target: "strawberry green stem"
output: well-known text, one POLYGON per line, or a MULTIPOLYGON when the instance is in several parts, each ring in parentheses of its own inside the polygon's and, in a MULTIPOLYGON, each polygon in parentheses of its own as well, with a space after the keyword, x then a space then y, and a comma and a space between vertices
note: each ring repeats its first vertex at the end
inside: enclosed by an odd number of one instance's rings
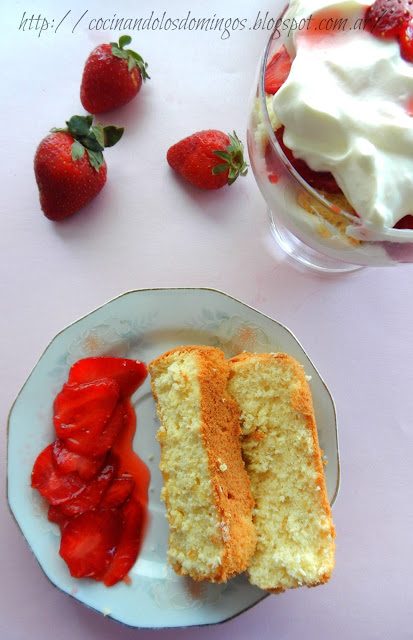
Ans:
POLYGON ((135 66, 137 66, 142 77, 143 82, 150 78, 147 72, 148 65, 139 54, 130 49, 123 50, 123 46, 129 45, 132 40, 130 36, 125 35, 120 37, 119 43, 111 42, 112 52, 114 56, 128 61, 128 68, 130 72, 135 66))
POLYGON ((83 157, 86 150, 92 166, 97 172, 104 163, 103 156, 103 148, 112 146, 118 142, 123 135, 124 129, 113 126, 108 126, 104 127, 100 122, 93 127, 93 115, 89 114, 85 116, 74 115, 66 122, 67 128, 61 129, 52 129, 52 131, 69 132, 75 140, 71 146, 72 158, 75 161, 83 157))
POLYGON ((244 159, 244 148, 243 144, 239 139, 234 130, 233 135, 227 134, 231 144, 226 146, 226 151, 217 150, 213 153, 225 162, 215 166, 212 171, 213 175, 218 175, 229 169, 228 178, 228 185, 231 185, 236 180, 238 176, 246 176, 248 172, 248 166, 244 159))

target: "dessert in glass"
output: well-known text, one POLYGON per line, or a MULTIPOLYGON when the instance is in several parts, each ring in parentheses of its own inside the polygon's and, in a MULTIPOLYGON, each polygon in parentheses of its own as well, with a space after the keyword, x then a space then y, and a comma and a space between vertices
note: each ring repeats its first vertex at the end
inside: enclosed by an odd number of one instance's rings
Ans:
POLYGON ((366 265, 383 266, 413 261, 413 0, 383 0, 377 1, 292 0, 276 22, 259 67, 257 87, 253 96, 247 137, 251 164, 259 187, 267 203, 273 234, 283 249, 301 263, 325 272, 350 271, 366 265))

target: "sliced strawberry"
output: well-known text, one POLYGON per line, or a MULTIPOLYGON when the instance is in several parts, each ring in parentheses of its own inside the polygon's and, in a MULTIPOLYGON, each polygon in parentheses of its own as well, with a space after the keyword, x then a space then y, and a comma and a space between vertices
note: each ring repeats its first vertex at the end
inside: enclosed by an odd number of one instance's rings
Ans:
POLYGON ((399 229, 408 229, 413 230, 413 215, 409 214, 400 219, 394 226, 394 228, 399 229))
POLYGON ((98 577, 104 571, 111 561, 114 549, 119 541, 122 523, 121 513, 117 510, 97 510, 87 511, 69 520, 62 532, 60 549, 59 553, 68 566, 72 576, 77 578, 88 577, 98 577))
POLYGON ((272 56, 270 61, 268 62, 265 73, 265 92, 271 94, 275 94, 286 80, 290 72, 292 61, 284 45, 272 56))
POLYGON ((119 397, 119 387, 116 381, 109 379, 103 379, 85 384, 65 384, 60 393, 56 396, 54 404, 54 415, 53 420, 56 433, 60 438, 65 439, 79 432, 83 432, 93 438, 100 434, 112 413, 119 397))
POLYGON ((92 478, 102 466, 105 460, 106 452, 94 457, 90 456, 85 456, 70 450, 66 445, 66 441, 57 438, 53 444, 53 457, 56 465, 61 473, 66 473, 77 472, 82 480, 88 480, 92 478))
POLYGON ((119 465, 117 458, 111 455, 106 465, 91 479, 83 492, 71 500, 61 505, 61 509, 64 514, 71 517, 75 516, 79 514, 98 507, 103 495, 116 475, 119 465))
POLYGON ((104 494, 99 506, 102 508, 109 508, 111 509, 120 507, 129 497, 134 487, 135 482, 132 476, 128 475, 122 475, 114 479, 104 494))
POLYGON ((313 188, 331 193, 342 193, 342 192, 334 177, 330 172, 320 171, 315 171, 310 168, 304 160, 295 158, 292 151, 285 145, 283 139, 284 127, 280 127, 274 132, 281 148, 289 161, 295 169, 308 184, 313 188))
POLYGON ((78 432, 65 441, 67 448, 76 453, 86 456, 99 457, 107 452, 112 446, 118 434, 125 423, 126 415, 126 410, 123 402, 119 402, 116 406, 111 416, 103 430, 97 438, 91 438, 87 432, 78 432))
POLYGON ((85 482, 81 479, 77 473, 61 473, 54 462, 53 451, 53 443, 44 449, 39 455, 36 460, 33 468, 31 480, 31 486, 37 489, 41 495, 45 497, 48 502, 53 505, 61 504, 70 500, 74 499, 84 491, 86 486, 85 482))
POLYGON ((143 382, 147 375, 147 370, 146 365, 142 362, 129 359, 110 357, 92 357, 80 360, 73 365, 69 374, 69 383, 85 383, 95 381, 101 378, 107 378, 115 380, 119 384, 120 390, 120 397, 129 397, 143 382))
POLYGON ((399 36, 399 40, 401 56, 408 62, 413 62, 413 18, 411 18, 409 22, 405 23, 401 29, 399 36))
POLYGON ((408 0, 376 0, 366 11, 365 17, 366 25, 366 29, 370 31, 374 36, 385 38, 396 38, 400 33, 402 26, 408 22, 410 17, 410 6, 408 0))
POLYGON ((140 546, 142 519, 142 507, 138 502, 131 498, 120 508, 115 511, 123 515, 123 522, 122 531, 112 559, 101 578, 106 586, 112 586, 126 577, 129 571, 136 561, 140 546))
POLYGON ((48 520, 59 525, 61 532, 69 520, 69 517, 63 513, 59 505, 50 505, 48 511, 48 520))

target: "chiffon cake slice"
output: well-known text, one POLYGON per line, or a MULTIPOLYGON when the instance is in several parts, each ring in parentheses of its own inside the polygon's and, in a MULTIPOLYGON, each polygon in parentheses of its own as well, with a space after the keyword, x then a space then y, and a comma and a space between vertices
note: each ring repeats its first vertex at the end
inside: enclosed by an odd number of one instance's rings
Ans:
POLYGON ((310 389, 302 367, 295 359, 285 354, 256 354, 244 353, 229 360, 231 371, 227 390, 238 403, 241 413, 241 425, 243 436, 243 455, 255 503, 253 518, 257 534, 257 546, 248 569, 250 583, 275 593, 304 585, 313 586, 328 582, 334 566, 335 546, 334 540, 335 534, 330 506, 327 494, 310 389))
POLYGON ((160 467, 164 482, 161 497, 165 501, 167 518, 170 526, 168 559, 176 573, 211 582, 223 582, 245 570, 248 566, 255 549, 256 541, 255 527, 252 522, 253 499, 241 452, 239 413, 238 405, 227 393, 226 388, 230 369, 223 353, 218 349, 202 346, 186 346, 171 350, 149 364, 152 387, 161 424, 157 436, 161 449, 160 467))

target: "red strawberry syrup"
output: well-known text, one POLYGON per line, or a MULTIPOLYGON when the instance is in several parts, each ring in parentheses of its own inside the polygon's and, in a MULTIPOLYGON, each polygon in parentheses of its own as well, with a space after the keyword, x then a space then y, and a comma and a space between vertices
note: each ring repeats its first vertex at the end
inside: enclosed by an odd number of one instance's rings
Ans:
POLYGON ((61 404, 54 403, 54 424, 60 415, 64 424, 67 416, 72 420, 82 452, 77 453, 66 447, 74 440, 71 433, 62 432, 62 436, 40 453, 35 462, 32 473, 31 486, 39 491, 49 503, 48 519, 58 524, 61 530, 60 554, 65 561, 72 576, 79 578, 89 577, 111 586, 122 580, 129 582, 128 573, 138 557, 148 525, 148 490, 150 479, 149 469, 132 448, 137 422, 130 396, 143 382, 147 374, 145 365, 133 361, 99 358, 80 361, 71 368, 72 381, 63 386, 72 392, 57 394, 61 404), (106 422, 101 422, 102 406, 106 407, 108 397, 97 394, 105 381, 107 394, 112 391, 109 381, 117 388, 116 405, 106 422), (123 487, 133 487, 131 495, 119 493, 119 482, 125 474, 130 477, 123 487), (87 402, 76 403, 79 389, 88 391, 87 402), (105 504, 105 495, 111 491, 121 501, 105 504), (83 469, 83 477, 77 473, 83 469), (88 382, 79 382, 79 378, 88 382), (97 470, 94 452, 97 458, 97 470))
POLYGON ((150 480, 150 472, 147 466, 137 454, 133 451, 133 441, 136 430, 136 414, 131 401, 127 400, 125 403, 125 409, 126 417, 124 425, 117 437, 112 448, 112 452, 118 457, 120 464, 118 474, 120 476, 124 473, 132 475, 135 482, 134 488, 132 494, 133 498, 142 505, 143 518, 140 533, 140 548, 143 541, 149 520, 148 513, 148 491, 150 480))

